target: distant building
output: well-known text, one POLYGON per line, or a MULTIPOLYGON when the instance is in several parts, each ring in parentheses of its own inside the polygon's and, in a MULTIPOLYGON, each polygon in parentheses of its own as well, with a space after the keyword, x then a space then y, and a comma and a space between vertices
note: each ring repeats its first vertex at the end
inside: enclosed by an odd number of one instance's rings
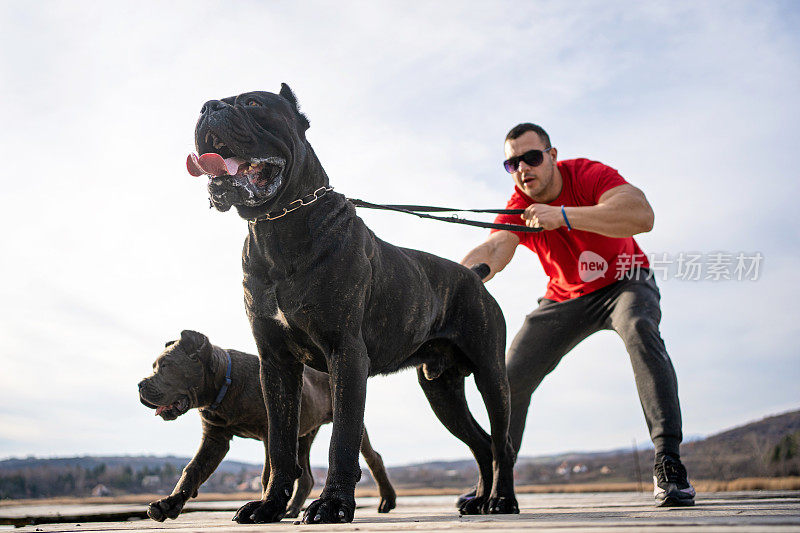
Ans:
POLYGON ((576 474, 580 473, 584 473, 588 471, 588 467, 584 464, 577 464, 572 468, 572 472, 576 474))
POLYGON ((106 486, 102 484, 98 484, 92 489, 91 494, 94 497, 103 497, 110 496, 111 492, 106 486))
POLYGON ((235 488, 240 491, 255 491, 257 492, 262 490, 261 479, 260 475, 244 481, 235 488))
POLYGON ((161 485, 161 480, 160 476, 156 475, 148 475, 144 476, 141 483, 142 487, 155 487, 161 485))

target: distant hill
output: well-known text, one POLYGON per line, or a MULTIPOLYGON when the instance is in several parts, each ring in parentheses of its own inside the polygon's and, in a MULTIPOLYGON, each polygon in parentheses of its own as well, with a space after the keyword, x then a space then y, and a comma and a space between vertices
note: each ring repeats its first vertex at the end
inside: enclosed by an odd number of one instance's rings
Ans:
MULTIPOLYGON (((700 479, 726 481, 746 477, 763 477, 800 475, 800 409, 769 417, 704 438, 696 438, 682 445, 682 457, 692 479, 700 479)), ((640 480, 648 484, 652 478, 653 449, 639 450, 636 455, 629 448, 597 452, 573 452, 537 457, 519 457, 515 469, 515 481, 521 485, 570 483, 629 482, 640 480)), ((474 462, 470 461, 432 462, 389 469, 389 475, 398 486, 413 487, 455 487, 472 485, 477 474, 474 462)))
MULTIPOLYGON (((168 464, 181 471, 191 459, 186 457, 166 456, 81 456, 78 457, 46 458, 28 457, 24 458, 13 458, 0 461, 0 475, 6 472, 24 469, 52 468, 56 469, 63 468, 81 468, 89 470, 97 468, 104 464, 108 468, 121 468, 129 465, 134 472, 142 470, 161 470, 168 464)), ((242 470, 248 470, 260 466, 252 463, 224 460, 216 472, 238 472, 242 470)))
POLYGON ((702 440, 688 443, 682 446, 682 452, 687 466, 696 478, 728 480, 748 476, 800 475, 800 409, 773 416, 719 433, 702 440))
MULTIPOLYGON (((102 457, 85 456, 57 458, 14 458, 0 461, 0 498, 24 498, 74 495, 170 492, 190 458, 145 456, 102 457)), ((707 437, 686 442, 682 447, 682 456, 692 478, 724 481, 746 477, 800 476, 800 409, 766 418, 707 437)), ((652 474, 653 450, 619 449, 599 452, 573 452, 547 456, 519 457, 515 469, 515 482, 521 485, 572 483, 650 481, 652 474)), ((477 475, 474 460, 468 459, 456 461, 436 461, 390 468, 389 475, 398 488, 447 488, 472 486, 477 475)), ((200 492, 229 492, 260 489, 261 464, 225 460, 203 487, 200 492)), ((325 480, 325 468, 314 467, 314 475, 318 481, 325 480)), ((370 474, 365 471, 360 485, 372 485, 370 474)))

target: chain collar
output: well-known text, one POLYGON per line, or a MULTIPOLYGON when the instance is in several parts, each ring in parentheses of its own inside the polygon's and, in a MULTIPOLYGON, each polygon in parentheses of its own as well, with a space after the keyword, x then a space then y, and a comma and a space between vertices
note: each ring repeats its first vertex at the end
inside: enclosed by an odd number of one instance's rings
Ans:
POLYGON ((285 207, 278 211, 274 211, 248 220, 252 223, 263 220, 270 221, 281 218, 291 212, 315 202, 324 196, 328 192, 333 190, 333 187, 329 187, 323 186, 309 194, 291 202, 285 207))

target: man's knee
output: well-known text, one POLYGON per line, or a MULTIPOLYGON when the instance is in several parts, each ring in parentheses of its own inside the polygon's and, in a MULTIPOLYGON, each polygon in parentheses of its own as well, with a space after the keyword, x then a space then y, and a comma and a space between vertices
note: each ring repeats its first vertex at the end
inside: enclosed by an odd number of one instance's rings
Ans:
POLYGON ((512 408, 516 408, 521 404, 525 404, 529 402, 533 391, 535 387, 531 382, 531 378, 529 373, 520 368, 516 368, 515 365, 511 365, 506 368, 508 378, 510 403, 512 408))
POLYGON ((533 393, 545 377, 556 368, 562 357, 561 351, 550 353, 546 351, 532 350, 526 353, 517 353, 511 356, 507 362, 507 372, 512 406, 521 402, 528 403, 533 393))
POLYGON ((663 346, 663 341, 660 336, 659 325, 658 321, 654 317, 644 314, 630 316, 622 322, 617 328, 615 328, 624 341, 627 346, 643 345, 648 346, 663 346))
POLYGON ((509 386, 510 398, 512 409, 516 409, 521 405, 527 406, 533 393, 549 370, 544 370, 538 366, 522 365, 510 365, 507 369, 509 386))

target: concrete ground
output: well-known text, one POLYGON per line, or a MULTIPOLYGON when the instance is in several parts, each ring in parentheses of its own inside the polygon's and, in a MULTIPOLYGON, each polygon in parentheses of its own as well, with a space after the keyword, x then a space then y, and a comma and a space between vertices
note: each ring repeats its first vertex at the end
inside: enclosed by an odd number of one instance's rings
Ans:
POLYGON ((648 495, 636 493, 543 494, 522 494, 518 496, 521 511, 519 515, 503 515, 459 517, 454 505, 455 496, 399 497, 396 510, 388 514, 377 514, 377 498, 359 498, 354 522, 350 524, 324 525, 299 525, 291 518, 275 524, 241 525, 231 522, 234 511, 244 502, 190 502, 185 512, 178 519, 160 523, 142 517, 144 508, 137 505, 61 505, 53 507, 32 505, 0 507, 0 523, 56 520, 62 523, 42 523, 15 528, 19 532, 51 531, 56 532, 174 531, 219 532, 241 532, 254 531, 285 532, 300 530, 309 532, 352 531, 366 532, 470 530, 496 533, 532 529, 537 531, 601 532, 639 531, 764 532, 800 531, 800 491, 749 491, 736 493, 708 493, 700 495, 696 506, 688 508, 654 508, 648 495))

